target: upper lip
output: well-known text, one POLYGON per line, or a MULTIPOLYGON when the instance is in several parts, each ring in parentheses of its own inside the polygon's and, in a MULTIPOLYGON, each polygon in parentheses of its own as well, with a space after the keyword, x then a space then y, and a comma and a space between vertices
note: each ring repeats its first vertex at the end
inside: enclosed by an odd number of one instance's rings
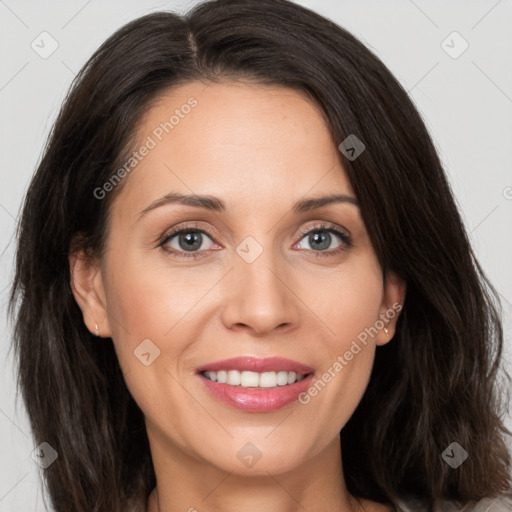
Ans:
POLYGON ((296 361, 280 357, 260 358, 249 356, 242 356, 209 363, 197 368, 197 372, 226 370, 253 371, 259 373, 273 371, 277 372, 282 371, 293 372, 304 375, 314 372, 312 368, 296 361))

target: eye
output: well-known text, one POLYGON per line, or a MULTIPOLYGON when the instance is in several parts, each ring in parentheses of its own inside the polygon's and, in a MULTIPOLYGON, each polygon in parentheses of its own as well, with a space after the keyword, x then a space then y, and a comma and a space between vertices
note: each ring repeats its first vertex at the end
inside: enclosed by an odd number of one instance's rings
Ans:
MULTIPOLYGON (((187 257, 198 258, 207 254, 208 250, 216 250, 219 246, 215 247, 214 235, 210 233, 204 228, 200 228, 196 225, 190 225, 177 228, 162 236, 157 246, 162 248, 166 252, 178 257, 187 257)), ((314 252, 318 257, 323 256, 332 256, 352 246, 351 237, 332 224, 319 223, 307 230, 301 230, 300 234, 302 237, 301 241, 295 244, 294 248, 303 249, 314 252)))
POLYGON ((318 255, 326 256, 336 254, 346 249, 351 246, 351 241, 350 236, 340 230, 332 225, 328 224, 319 224, 310 229, 300 233, 303 237, 306 246, 301 246, 304 242, 299 242, 295 247, 313 251, 319 253, 318 255))
POLYGON ((195 226, 184 226, 164 235, 157 246, 162 248, 166 251, 181 257, 198 257, 198 252, 211 250, 214 243, 211 236, 208 232, 195 226))

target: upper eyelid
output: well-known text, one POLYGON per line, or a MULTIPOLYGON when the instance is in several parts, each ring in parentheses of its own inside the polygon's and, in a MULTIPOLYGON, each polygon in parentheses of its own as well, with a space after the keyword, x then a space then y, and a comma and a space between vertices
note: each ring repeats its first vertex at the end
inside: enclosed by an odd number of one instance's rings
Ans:
POLYGON ((320 231, 320 230, 329 231, 340 232, 348 237, 351 235, 347 229, 328 221, 317 221, 314 225, 303 229, 299 229, 299 234, 304 235, 308 234, 317 230, 320 231))
MULTIPOLYGON (((347 238, 352 238, 348 230, 329 221, 315 221, 315 224, 306 228, 302 228, 298 230, 298 235, 302 238, 313 232, 321 230, 335 232, 338 236, 343 235, 347 238)), ((195 225, 191 224, 185 224, 172 229, 167 232, 161 237, 159 239, 159 245, 163 245, 173 238, 184 232, 191 231, 198 231, 210 237, 215 244, 216 242, 216 236, 205 228, 198 225, 196 222, 195 225)))

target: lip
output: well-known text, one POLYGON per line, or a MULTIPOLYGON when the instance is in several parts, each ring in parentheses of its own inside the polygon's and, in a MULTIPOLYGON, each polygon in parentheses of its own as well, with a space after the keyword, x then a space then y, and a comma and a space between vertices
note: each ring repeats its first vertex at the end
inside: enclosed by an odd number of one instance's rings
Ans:
POLYGON ((229 359, 209 363, 197 368, 197 374, 206 371, 233 370, 244 371, 264 372, 275 371, 275 372, 282 371, 292 372, 305 375, 314 372, 314 369, 296 361, 280 357, 260 358, 249 356, 242 356, 229 359))
POLYGON ((197 368, 197 375, 205 387, 213 396, 232 407, 249 412, 269 412, 277 410, 296 401, 299 395, 310 387, 315 378, 314 369, 304 364, 282 357, 261 358, 250 356, 242 356, 209 363, 197 368), (271 388, 245 388, 212 381, 201 374, 205 371, 218 371, 221 370, 253 371, 259 373, 273 371, 277 372, 281 371, 294 372, 301 375, 307 375, 302 380, 293 384, 271 388))
POLYGON ((300 381, 290 385, 279 386, 272 388, 246 388, 215 382, 208 379, 200 373, 196 374, 200 379, 202 383, 213 396, 230 406, 248 412, 269 412, 278 410, 296 401, 301 393, 305 392, 312 384, 315 379, 314 373, 310 373, 300 381))

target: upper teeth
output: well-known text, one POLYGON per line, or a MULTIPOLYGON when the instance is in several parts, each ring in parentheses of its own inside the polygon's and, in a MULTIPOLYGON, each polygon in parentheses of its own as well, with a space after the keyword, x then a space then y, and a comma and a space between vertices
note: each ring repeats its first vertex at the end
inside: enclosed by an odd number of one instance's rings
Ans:
POLYGON ((262 387, 267 388, 292 384, 303 379, 305 375, 298 375, 294 372, 279 371, 279 372, 272 371, 259 373, 250 371, 244 371, 240 372, 236 370, 222 371, 207 371, 203 372, 204 377, 216 382, 245 387, 262 387))

